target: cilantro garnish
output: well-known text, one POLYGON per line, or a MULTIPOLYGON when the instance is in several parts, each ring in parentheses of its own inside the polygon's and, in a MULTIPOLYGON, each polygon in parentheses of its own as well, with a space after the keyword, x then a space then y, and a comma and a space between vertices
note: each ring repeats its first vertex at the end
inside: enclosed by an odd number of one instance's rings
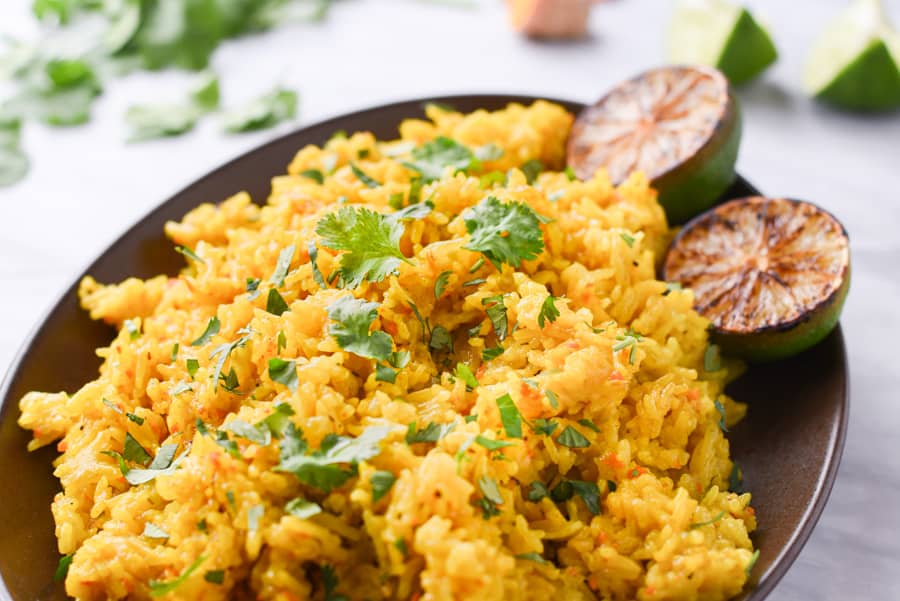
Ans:
POLYGON ((716 399, 714 403, 715 408, 719 415, 718 425, 720 429, 724 432, 729 432, 726 422, 726 412, 724 406, 720 401, 716 399))
POLYGON ((368 175, 354 163, 350 163, 351 171, 366 187, 371 188, 377 188, 381 186, 381 183, 376 180, 368 175))
POLYGON ((222 430, 232 433, 239 437, 244 438, 260 446, 267 446, 271 441, 271 435, 269 429, 265 424, 261 423, 254 426, 240 419, 235 419, 222 426, 222 430))
POLYGON ((532 159, 522 164, 519 168, 525 176, 528 184, 533 184, 544 169, 543 163, 536 159, 532 159))
POLYGON ((228 377, 223 377, 222 372, 225 362, 234 350, 245 345, 250 339, 250 334, 248 329, 239 331, 244 334, 238 339, 232 342, 219 345, 210 353, 210 359, 217 358, 214 370, 212 376, 214 384, 214 391, 217 390, 219 381, 225 379, 227 384, 228 377))
POLYGON ((220 330, 221 325, 219 319, 215 316, 210 319, 204 332, 195 340, 191 344, 191 346, 196 347, 202 346, 210 342, 210 341, 220 330))
POLYGON ((474 287, 486 283, 487 279, 485 278, 478 278, 470 280, 463 283, 461 287, 474 287))
POLYGON ((430 214, 434 208, 434 204, 430 201, 420 202, 421 203, 412 204, 404 208, 386 216, 388 219, 397 220, 410 220, 423 218, 430 214))
POLYGON ((540 228, 540 218, 528 205, 513 201, 504 204, 494 196, 489 196, 463 214, 464 221, 471 238, 466 248, 484 254, 499 271, 503 262, 517 268, 523 260, 533 260, 544 250, 543 234, 540 228))
POLYGON ((330 249, 348 251, 341 255, 339 273, 343 287, 357 287, 365 280, 378 282, 394 272, 401 262, 409 262, 399 249, 399 242, 404 230, 403 226, 399 221, 390 219, 381 214, 365 208, 343 207, 338 212, 327 215, 317 224, 316 233, 322 237, 322 244, 330 249))
POLYGON ((105 398, 102 398, 102 403, 106 406, 113 410, 117 413, 122 414, 123 412, 121 408, 120 408, 114 403, 105 398))
POLYGON ((434 291, 435 299, 439 299, 442 295, 445 290, 448 283, 450 275, 452 275, 452 271, 444 271, 439 274, 435 282, 434 291))
POLYGON ((179 395, 193 390, 192 386, 188 383, 184 381, 180 381, 174 386, 169 391, 170 395, 174 397, 179 395))
POLYGON ((268 360, 268 365, 270 378, 274 381, 284 385, 292 392, 296 392, 299 385, 299 381, 297 373, 296 362, 294 361, 277 358, 273 358, 268 360))
POLYGON ((474 274, 484 265, 485 261, 484 256, 480 256, 473 264, 468 270, 470 274, 474 274))
POLYGON ((270 283, 277 287, 282 287, 287 274, 294 255, 296 250, 295 245, 292 244, 285 248, 281 251, 277 260, 275 269, 269 280, 270 283))
POLYGON ((144 418, 138 416, 132 413, 128 412, 124 413, 128 419, 138 425, 143 425, 144 421, 144 418))
POLYGON ((380 443, 389 433, 389 428, 378 426, 368 428, 357 438, 329 435, 322 442, 321 449, 307 454, 307 444, 299 430, 291 423, 286 427, 280 447, 280 464, 274 469, 292 473, 303 483, 320 489, 327 493, 343 484, 356 473, 356 466, 359 462, 370 459, 380 453, 380 443))
POLYGON ((559 407, 558 397, 554 391, 548 389, 545 390, 545 394, 550 404, 553 409, 558 409, 559 407))
POLYGON ((259 278, 247 278, 246 281, 245 289, 248 294, 249 300, 254 300, 258 297, 261 292, 259 288, 261 281, 259 278))
POLYGON ((620 235, 623 240, 627 245, 629 248, 633 247, 635 240, 635 238, 629 234, 624 232, 623 231, 620 235))
POLYGON ((378 364, 375 367, 375 381, 384 382, 392 384, 396 382, 397 370, 396 370, 388 365, 378 364))
POLYGON ((471 414, 464 417, 464 419, 465 423, 469 423, 476 422, 478 418, 478 414, 471 414))
POLYGON ((441 136, 411 151, 412 161, 402 163, 419 173, 425 183, 440 179, 446 167, 452 167, 455 171, 466 171, 480 168, 480 162, 469 148, 447 137, 441 136))
POLYGON ((176 103, 154 104, 142 104, 129 107, 126 113, 125 118, 131 129, 130 141, 141 141, 150 139, 180 135, 193 129, 199 118, 215 110, 219 104, 219 89, 218 78, 208 73, 192 92, 187 100, 176 103))
POLYGON ((324 589, 324 601, 349 601, 347 596, 340 594, 334 594, 338 585, 338 579, 335 573, 333 566, 325 564, 321 568, 322 577, 324 589))
POLYGON ((197 570, 207 557, 201 555, 178 577, 169 581, 163 581, 151 580, 149 583, 150 592, 151 596, 156 597, 163 596, 174 590, 189 578, 193 572, 197 570))
POLYGON ((613 352, 617 352, 625 348, 630 348, 629 357, 629 363, 633 365, 635 358, 635 353, 637 348, 637 344, 642 338, 642 336, 631 328, 629 328, 624 335, 617 335, 616 338, 617 342, 612 347, 613 352))
POLYGON ((186 368, 192 380, 193 380, 199 368, 199 360, 192 358, 190 358, 185 361, 186 368))
POLYGON ((571 181, 575 181, 577 178, 573 168, 569 166, 567 166, 564 171, 565 175, 566 175, 568 180, 571 181))
POLYGON ((316 503, 298 497, 288 502, 285 507, 285 510, 292 515, 301 519, 307 519, 322 512, 322 508, 316 503))
POLYGON ((689 527, 691 530, 714 524, 720 520, 726 515, 726 511, 721 511, 712 518, 708 520, 700 522, 691 523, 689 527))
POLYGON ((380 470, 375 472, 370 476, 370 481, 372 489, 372 502, 376 503, 388 493, 396 480, 395 476, 392 472, 380 470))
POLYGON ((180 245, 174 247, 175 251, 196 262, 205 264, 206 262, 203 258, 196 254, 193 250, 188 247, 180 245))
POLYGON ((596 483, 578 480, 568 480, 575 494, 579 496, 592 514, 597 515, 600 513, 599 495, 599 489, 596 483))
POLYGON ((502 424, 507 436, 514 438, 522 438, 522 417, 512 398, 507 393, 496 399, 496 401, 499 411, 502 424))
POLYGON ((323 174, 320 170, 316 169, 309 169, 302 171, 299 175, 308 179, 310 179, 321 185, 324 183, 324 178, 323 174))
POLYGON ((504 500, 494 479, 488 476, 483 476, 477 481, 483 497, 477 501, 482 510, 484 519, 488 519, 493 516, 499 515, 500 511, 498 506, 503 504, 504 500))
POLYGON ((546 436, 551 436, 558 427, 560 423, 549 419, 539 418, 534 420, 534 421, 530 426, 534 432, 542 434, 546 436))
POLYGON ((464 382, 469 390, 477 388, 479 384, 475 376, 469 367, 463 363, 458 363, 454 372, 455 376, 464 382))
POLYGON ((290 310, 289 306, 285 300, 276 288, 270 288, 267 298, 266 311, 274 315, 279 316, 290 310))
POLYGON ((540 554, 533 552, 529 552, 515 555, 515 558, 525 560, 532 561, 541 564, 548 564, 549 562, 543 558, 540 554))
POLYGON ((497 346, 498 347, 485 348, 482 352, 482 357, 483 361, 489 361, 503 354, 505 350, 503 347, 497 346))
POLYGON ((220 373, 219 375, 219 379, 222 383, 222 387, 228 392, 233 393, 237 391, 240 385, 238 378, 233 366, 228 373, 224 375, 220 373))
POLYGON ((538 324, 540 328, 544 327, 546 322, 548 321, 552 323, 561 315, 555 304, 555 298, 551 295, 549 295, 542 304, 538 318, 538 324))
POLYGON ((280 330, 276 338, 276 353, 280 354, 282 350, 284 350, 287 346, 287 339, 285 334, 283 330, 280 330))
POLYGON ((487 438, 481 435, 477 435, 474 440, 474 442, 487 449, 493 451, 512 446, 516 443, 510 441, 498 440, 487 438))
POLYGON ((599 433, 601 429, 595 425, 592 421, 586 418, 578 419, 579 424, 588 428, 593 431, 599 433))
POLYGON ((225 574, 224 570, 209 570, 204 575, 204 580, 210 583, 220 585, 224 583, 225 574))
POLYGON ((394 541, 393 545, 404 557, 408 556, 408 550, 405 539, 399 538, 394 541))
POLYGON ((507 181, 507 174, 504 172, 495 170, 480 176, 479 181, 479 185, 481 189, 487 189, 492 187, 496 184, 503 186, 505 186, 507 181))
POLYGON ((526 496, 528 500, 535 503, 546 497, 550 497, 550 492, 546 485, 539 481, 534 481, 530 483, 526 496))
POLYGON ((150 454, 144 448, 130 433, 126 433, 125 438, 122 455, 125 460, 143 465, 145 465, 151 458, 150 454))
POLYGON ((135 320, 130 319, 126 319, 123 323, 124 328, 128 331, 129 335, 129 339, 132 341, 137 340, 141 335, 140 329, 135 320))
POLYGON ((429 422, 425 428, 417 429, 416 421, 409 424, 405 440, 407 444, 426 443, 433 443, 438 441, 455 429, 457 423, 453 422, 443 424, 438 424, 434 422, 429 422))
POLYGON ((268 128, 293 118, 296 114, 298 94, 294 91, 277 87, 263 95, 225 113, 222 119, 226 131, 233 133, 251 131, 268 128))
POLYGON ((432 329, 429 341, 429 347, 432 351, 439 352, 453 352, 453 341, 451 335, 447 329, 439 325, 437 325, 432 329))
POLYGON ((147 522, 142 533, 143 536, 148 538, 155 539, 169 539, 169 534, 161 528, 149 522, 147 522))
POLYGON ((721 369, 721 359, 719 347, 714 344, 709 344, 704 353, 704 371, 709 372, 714 372, 721 369))
POLYGON ((756 549, 752 555, 751 558, 745 568, 745 573, 748 580, 754 567, 758 560, 760 553, 759 549, 756 549))
POLYGON ((392 340, 389 335, 382 331, 369 332, 370 327, 377 317, 378 313, 378 303, 356 299, 351 296, 345 296, 331 304, 327 309, 329 317, 335 322, 329 328, 329 332, 343 349, 362 357, 385 361, 392 357, 392 340))
POLYGON ((324 277, 317 264, 318 253, 318 249, 314 242, 310 241, 308 244, 308 252, 314 281, 323 289, 327 287, 324 277))
POLYGON ((59 582, 65 580, 74 557, 74 553, 71 553, 59 558, 58 564, 53 577, 53 581, 59 582))
POLYGON ((557 438, 557 442, 562 445, 571 448, 585 448, 590 446, 590 441, 575 429, 568 425, 557 438))
POLYGON ((508 336, 508 327, 507 308, 505 307, 504 300, 502 295, 497 295, 482 299, 482 305, 486 306, 486 313, 491 321, 498 340, 502 342, 508 336))

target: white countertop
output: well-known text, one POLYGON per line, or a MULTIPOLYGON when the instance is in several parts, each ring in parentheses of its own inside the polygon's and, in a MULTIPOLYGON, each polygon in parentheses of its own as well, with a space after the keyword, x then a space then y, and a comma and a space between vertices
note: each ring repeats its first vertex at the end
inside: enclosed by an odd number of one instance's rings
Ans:
MULTIPOLYGON (((895 340, 900 332, 900 114, 872 117, 842 114, 811 103, 800 91, 802 67, 811 40, 843 2, 835 0, 761 0, 748 3, 767 19, 782 55, 778 63, 756 82, 739 91, 746 121, 738 169, 765 193, 812 200, 836 214, 851 233, 854 283, 842 319, 850 359, 852 406, 847 446, 834 492, 818 526, 800 558, 770 598, 774 601, 900 599, 900 451, 900 377, 895 340)), ((620 0, 594 7, 589 40, 569 43, 532 43, 507 29, 500 0, 475 0, 475 8, 459 8, 422 0, 338 0, 324 23, 299 25, 226 44, 214 57, 214 67, 222 76, 224 102, 232 106, 281 82, 300 91, 300 124, 389 101, 445 93, 488 92, 527 93, 591 101, 612 84, 660 61, 668 4, 655 0, 620 0)), ((133 222, 177 190, 219 164, 296 126, 241 136, 223 136, 214 117, 181 139, 126 145, 122 114, 131 103, 181 99, 191 79, 182 73, 138 74, 109 84, 89 126, 57 131, 29 124, 23 142, 34 164, 29 177, 17 187, 0 189, 0 369, 5 369, 37 320, 82 268, 133 222)), ((1 0, 0 33, 23 34, 31 29, 30 0, 1 0)), ((895 20, 900 23, 900 0, 884 0, 895 20)))

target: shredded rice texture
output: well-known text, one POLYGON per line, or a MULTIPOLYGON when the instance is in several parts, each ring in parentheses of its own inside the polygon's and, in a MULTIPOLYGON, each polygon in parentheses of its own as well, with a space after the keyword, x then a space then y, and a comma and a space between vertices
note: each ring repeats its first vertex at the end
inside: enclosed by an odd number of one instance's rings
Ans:
POLYGON ((33 392, 21 399, 21 426, 34 431, 30 450, 58 441, 55 474, 63 488, 52 504, 60 553, 74 555, 64 586, 75 599, 446 600, 724 600, 742 591, 753 552, 750 536, 756 524, 749 494, 728 491, 733 467, 723 427, 736 423, 746 410, 722 391, 742 367, 726 361, 720 369, 704 371, 708 322, 692 309, 692 292, 669 288, 655 277, 655 265, 671 235, 654 191, 639 172, 615 188, 602 170, 588 181, 571 180, 562 169, 572 116, 559 106, 541 101, 467 115, 432 105, 427 120, 407 120, 396 141, 380 142, 365 132, 300 150, 261 208, 242 192, 217 205, 204 204, 165 228, 171 240, 196 252, 179 275, 105 285, 86 276, 79 291, 84 309, 119 330, 109 346, 96 350, 103 361, 98 377, 72 394, 33 392), (465 173, 450 168, 420 191, 434 209, 403 224, 400 247, 406 259, 384 280, 344 289, 318 284, 309 257, 310 242, 317 246, 317 268, 327 281, 339 266, 342 252, 325 247, 315 229, 322 218, 347 206, 391 214, 418 174, 406 166, 412 149, 442 135, 475 150, 491 143, 500 149, 465 173), (489 196, 525 203, 543 218, 544 249, 536 259, 499 269, 470 249, 463 213, 489 196), (371 457, 337 466, 346 480, 329 492, 278 468, 284 432, 250 439, 228 430, 233 421, 255 425, 279 410, 311 451, 379 427, 383 435, 371 457), (384 332, 410 359, 392 382, 377 379, 376 362, 343 349, 334 336, 328 307, 347 295, 379 304, 370 332, 384 332), (116 454, 126 451, 126 433, 154 458, 165 444, 178 444, 176 465, 141 484, 128 483, 116 454), (496 400, 509 394, 520 417, 522 438, 508 435, 496 400), (295 361, 297 382, 272 380, 269 360, 295 361), (502 342, 487 310, 501 294, 509 333, 502 342), (295 250, 282 286, 271 281, 280 253, 293 244, 295 250), (374 472, 391 473, 396 481, 373 502, 374 472), (289 309, 278 316, 266 310, 271 288, 277 288, 289 309), (408 443, 407 435, 435 423, 440 439, 408 443), (560 316, 539 326, 540 308, 551 293, 560 316), (535 159, 545 168, 531 185, 519 167, 535 159), (449 332, 452 347, 430 344, 437 325, 449 332), (455 372, 458 362, 468 366, 479 384, 474 388, 455 372), (307 513, 287 510, 295 498, 317 504, 307 513), (511 444, 493 450, 474 440, 478 436, 511 444), (581 447, 561 433, 569 427, 589 443, 581 447), (214 316, 219 330, 195 344, 214 316), (445 271, 446 287, 436 300, 435 281, 445 271), (481 351, 501 346, 503 354, 484 358, 481 351), (591 489, 597 493, 596 512, 588 504, 591 489), (247 289, 248 280, 260 280, 256 293, 247 289), (375 181, 363 182, 353 166, 375 181), (324 174, 322 184, 308 170, 324 174))

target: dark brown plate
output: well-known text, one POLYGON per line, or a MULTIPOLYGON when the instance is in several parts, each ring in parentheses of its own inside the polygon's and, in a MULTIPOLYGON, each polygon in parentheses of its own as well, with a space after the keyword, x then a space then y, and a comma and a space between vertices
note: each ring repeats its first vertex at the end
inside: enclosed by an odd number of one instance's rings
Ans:
MULTIPOLYGON (((134 225, 76 279, 24 345, 0 390, 0 599, 26 601, 66 599, 63 588, 52 579, 58 560, 50 502, 59 488, 50 465, 56 454, 52 446, 31 454, 25 450, 30 436, 16 425, 19 398, 29 390, 74 391, 95 377, 100 363, 93 349, 107 345, 114 334, 106 325, 93 321, 77 305, 77 283, 85 273, 102 282, 117 282, 131 276, 144 278, 163 273, 175 274, 184 263, 162 232, 165 221, 178 219, 201 202, 219 201, 238 191, 247 190, 257 202, 265 202, 271 176, 282 173, 297 150, 308 143, 322 144, 335 130, 369 130, 380 138, 395 137, 401 119, 422 116, 426 101, 445 102, 463 111, 500 108, 510 102, 530 103, 536 98, 499 95, 469 95, 407 101, 344 115, 302 129, 245 154, 188 186, 134 225)), ((753 573, 754 587, 739 598, 743 601, 760 601, 771 591, 796 558, 822 512, 835 478, 846 432, 848 409, 847 368, 842 334, 839 329, 818 346, 790 360, 766 366, 754 366, 730 391, 739 399, 750 403, 749 415, 729 434, 734 456, 745 472, 745 488, 752 492, 760 526, 753 538, 761 553, 753 573)), ((759 193, 740 177, 725 198, 759 193)), ((555 100, 575 113, 584 106, 579 103, 555 100)))

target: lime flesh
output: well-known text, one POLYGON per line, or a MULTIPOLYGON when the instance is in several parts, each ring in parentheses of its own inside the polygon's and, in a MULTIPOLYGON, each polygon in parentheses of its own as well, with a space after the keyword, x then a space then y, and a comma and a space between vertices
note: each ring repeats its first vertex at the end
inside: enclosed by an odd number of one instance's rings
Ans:
POLYGON ((845 230, 832 215, 810 203, 788 199, 749 197, 730 201, 702 214, 685 226, 673 242, 665 259, 663 277, 693 290, 696 310, 711 321, 713 339, 727 352, 756 361, 769 361, 794 355, 820 342, 836 325, 849 288, 850 276, 849 242, 845 230))
POLYGON ((671 66, 650 70, 617 86, 594 105, 582 111, 574 123, 568 143, 567 161, 580 179, 590 179, 598 169, 605 169, 614 185, 621 184, 632 172, 641 171, 652 181, 670 223, 682 223, 712 205, 734 180, 734 170, 741 134, 741 123, 739 109, 726 79, 720 72, 707 67, 671 66))
POLYGON ((900 36, 890 26, 879 0, 856 0, 832 22, 816 42, 810 54, 804 77, 804 86, 810 94, 823 101, 842 108, 864 111, 882 111, 900 108, 900 36))
POLYGON ((678 0, 669 30, 667 55, 670 62, 685 64, 701 64, 715 67, 722 71, 735 86, 755 78, 778 58, 777 50, 768 33, 745 8, 720 0, 678 0))

